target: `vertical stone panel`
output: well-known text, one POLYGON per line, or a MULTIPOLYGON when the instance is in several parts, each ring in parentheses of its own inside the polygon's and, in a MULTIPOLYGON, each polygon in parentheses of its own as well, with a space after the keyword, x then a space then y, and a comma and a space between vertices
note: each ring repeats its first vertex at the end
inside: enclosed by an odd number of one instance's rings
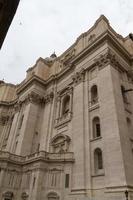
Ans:
POLYGON ((84 193, 85 185, 85 181, 84 162, 84 147, 85 149, 84 142, 84 117, 84 113, 83 109, 84 109, 83 103, 84 89, 84 82, 81 82, 74 87, 73 102, 73 110, 72 129, 72 136, 73 150, 75 158, 75 164, 73 165, 72 184, 72 188, 73 192, 79 192, 84 193))
POLYGON ((50 123, 51 109, 51 103, 48 103, 45 105, 44 112, 42 119, 41 133, 40 144, 40 150, 47 151, 48 147, 48 139, 49 127, 50 123))
POLYGON ((35 131, 36 124, 38 111, 38 107, 39 105, 31 103, 30 103, 25 107, 24 114, 24 118, 22 126, 20 131, 20 135, 18 141, 18 147, 17 145, 16 153, 20 155, 27 155, 31 153, 31 147, 32 143, 33 135, 35 131))
MULTIPOLYGON (((120 138, 123 131, 125 131, 124 127, 121 123, 122 127, 120 128, 119 124, 119 120, 120 120, 124 117, 123 106, 121 102, 123 100, 118 96, 120 89, 120 87, 117 75, 117 71, 109 65, 99 71, 99 93, 100 109, 101 125, 101 129, 103 140, 103 157, 104 167, 106 179, 106 187, 112 187, 124 185, 126 184, 126 179, 125 175, 123 158, 120 138), (122 113, 119 113, 120 108, 122 113), (117 93, 115 92, 118 91, 117 93)), ((121 122, 122 124, 123 122, 124 118, 121 122)))
POLYGON ((16 134, 18 126, 18 121, 20 112, 16 112, 16 113, 13 120, 12 126, 10 132, 10 133, 7 144, 7 151, 12 152, 13 147, 16 134))

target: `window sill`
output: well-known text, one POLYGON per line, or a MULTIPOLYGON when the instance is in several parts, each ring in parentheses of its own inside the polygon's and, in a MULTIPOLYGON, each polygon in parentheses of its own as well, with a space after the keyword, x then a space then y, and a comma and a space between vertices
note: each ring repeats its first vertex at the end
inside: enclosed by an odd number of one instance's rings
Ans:
POLYGON ((93 177, 105 176, 105 173, 104 172, 97 174, 93 174, 92 177, 93 177))
POLYGON ((99 108, 99 106, 100 108, 99 103, 95 103, 97 104, 92 105, 89 107, 89 111, 92 111, 99 108))
POLYGON ((101 135, 100 137, 94 138, 89 141, 91 142, 96 141, 102 139, 101 135))
POLYGON ((64 116, 62 116, 62 117, 55 120, 55 128, 61 125, 69 122, 70 120, 71 122, 72 117, 72 113, 68 113, 68 115, 64 116))

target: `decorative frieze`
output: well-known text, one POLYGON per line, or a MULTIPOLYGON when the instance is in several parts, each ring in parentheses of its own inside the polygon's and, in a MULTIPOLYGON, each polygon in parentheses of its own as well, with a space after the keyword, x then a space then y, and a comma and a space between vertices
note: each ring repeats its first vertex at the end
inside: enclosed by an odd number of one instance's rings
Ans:
POLYGON ((75 85, 76 85, 84 81, 85 75, 85 70, 83 69, 79 70, 81 71, 76 72, 72 75, 72 79, 75 85))
POLYGON ((69 51, 62 60, 61 60, 64 65, 67 65, 70 60, 75 56, 75 51, 77 50, 73 49, 69 51))

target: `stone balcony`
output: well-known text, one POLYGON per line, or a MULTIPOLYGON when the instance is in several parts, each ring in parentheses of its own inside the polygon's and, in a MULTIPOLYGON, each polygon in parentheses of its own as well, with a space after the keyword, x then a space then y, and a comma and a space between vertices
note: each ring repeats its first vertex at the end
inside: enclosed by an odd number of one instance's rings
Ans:
POLYGON ((51 153, 43 151, 37 152, 36 153, 25 156, 23 156, 12 154, 8 152, 0 151, 0 161, 8 161, 17 163, 22 164, 23 164, 36 161, 36 160, 39 161, 39 160, 47 162, 74 162, 74 153, 70 152, 62 153, 51 153))
POLYGON ((69 111, 69 112, 63 115, 55 120, 55 127, 57 127, 65 123, 69 122, 72 118, 72 112, 69 111))

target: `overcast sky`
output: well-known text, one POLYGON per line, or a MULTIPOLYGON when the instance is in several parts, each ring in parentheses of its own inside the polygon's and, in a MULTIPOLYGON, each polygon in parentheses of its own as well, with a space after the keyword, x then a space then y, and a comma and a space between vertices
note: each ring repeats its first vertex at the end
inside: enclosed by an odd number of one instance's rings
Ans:
POLYGON ((120 34, 124 36, 128 35, 131 32, 133 32, 133 0, 66 0, 20 0, 19 8, 18 9, 16 15, 10 28, 3 46, 0 52, 0 79, 4 79, 6 82, 17 83, 21 82, 25 77, 27 69, 35 64, 36 60, 40 57, 44 58, 49 56, 55 51, 58 56, 69 47, 76 39, 81 33, 87 31, 95 22, 100 15, 103 14, 108 18, 112 27, 120 34))

